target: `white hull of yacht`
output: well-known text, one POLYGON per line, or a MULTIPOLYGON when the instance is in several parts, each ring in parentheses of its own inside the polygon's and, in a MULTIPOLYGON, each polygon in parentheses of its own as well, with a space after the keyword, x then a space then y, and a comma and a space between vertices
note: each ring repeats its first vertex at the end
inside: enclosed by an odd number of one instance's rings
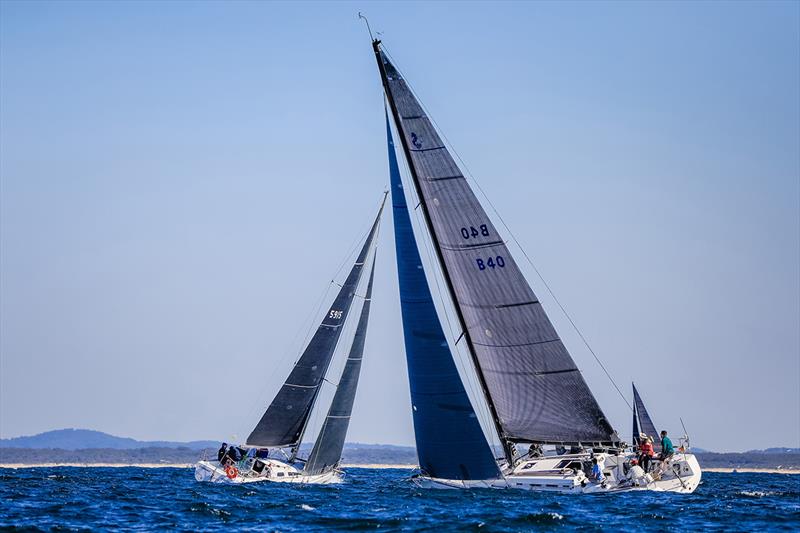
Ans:
POLYGON ((337 484, 343 481, 341 471, 333 470, 318 475, 309 475, 289 464, 274 459, 262 460, 266 465, 260 473, 250 470, 244 471, 227 469, 215 461, 200 460, 195 467, 195 477, 198 482, 205 482, 235 484, 265 482, 303 484, 337 484))
POLYGON ((620 456, 604 454, 595 454, 604 471, 605 479, 601 484, 590 480, 582 470, 571 468, 572 465, 584 463, 591 460, 592 455, 584 454, 549 456, 521 461, 512 471, 504 471, 501 478, 490 480, 460 480, 433 478, 421 475, 412 478, 414 483, 423 488, 450 489, 473 489, 477 488, 512 489, 551 492, 576 493, 607 493, 637 491, 653 491, 683 493, 692 493, 700 483, 702 472, 695 456, 688 453, 678 453, 664 462, 654 460, 649 473, 644 477, 634 480, 628 477, 623 464, 634 455, 620 456))

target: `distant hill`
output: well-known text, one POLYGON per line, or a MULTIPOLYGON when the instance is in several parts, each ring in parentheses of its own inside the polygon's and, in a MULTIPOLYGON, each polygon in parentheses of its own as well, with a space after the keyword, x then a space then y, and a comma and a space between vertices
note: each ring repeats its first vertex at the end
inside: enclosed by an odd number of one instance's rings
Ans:
POLYGON ((744 453, 757 454, 790 454, 788 453, 796 454, 800 454, 800 448, 788 448, 779 447, 775 448, 769 448, 761 450, 750 450, 744 453))
POLYGON ((161 448, 176 448, 183 447, 195 450, 219 446, 217 441, 198 441, 182 442, 160 441, 139 441, 131 438, 119 437, 98 431, 82 429, 61 429, 46 432, 31 436, 25 436, 0 440, 0 448, 53 449, 71 450, 92 449, 106 449, 127 450, 156 447, 161 448))

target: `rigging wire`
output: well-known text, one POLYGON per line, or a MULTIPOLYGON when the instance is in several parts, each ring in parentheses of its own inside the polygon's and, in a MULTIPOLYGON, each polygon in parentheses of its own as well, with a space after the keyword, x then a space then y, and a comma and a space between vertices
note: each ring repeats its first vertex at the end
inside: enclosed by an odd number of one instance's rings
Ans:
MULTIPOLYGON (((619 387, 588 341, 564 306, 557 297, 517 238, 508 226, 478 181, 471 172, 463 159, 450 142, 445 133, 419 98, 416 99, 428 117, 451 151, 456 157, 471 180, 476 186, 488 203, 492 210, 533 269, 547 291, 553 299, 596 361, 627 406, 632 410, 632 406, 619 387)), ((395 69, 399 72, 412 94, 417 97, 416 92, 401 69, 397 67, 397 63, 384 46, 383 51, 390 58, 395 69)))

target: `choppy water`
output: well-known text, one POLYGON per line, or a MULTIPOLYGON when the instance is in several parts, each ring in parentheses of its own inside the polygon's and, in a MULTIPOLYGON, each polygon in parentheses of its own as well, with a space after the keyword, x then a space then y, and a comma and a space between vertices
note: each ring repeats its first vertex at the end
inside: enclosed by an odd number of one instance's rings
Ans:
POLYGON ((490 531, 517 531, 534 529, 641 530, 692 530, 711 529, 731 531, 775 530, 800 530, 800 475, 705 473, 702 486, 692 495, 633 493, 610 495, 564 495, 491 490, 457 491, 419 490, 406 481, 408 470, 348 469, 347 483, 337 486, 297 486, 270 484, 239 486, 196 483, 192 470, 181 468, 64 468, 0 469, 0 529, 141 529, 299 531, 365 530, 490 531))

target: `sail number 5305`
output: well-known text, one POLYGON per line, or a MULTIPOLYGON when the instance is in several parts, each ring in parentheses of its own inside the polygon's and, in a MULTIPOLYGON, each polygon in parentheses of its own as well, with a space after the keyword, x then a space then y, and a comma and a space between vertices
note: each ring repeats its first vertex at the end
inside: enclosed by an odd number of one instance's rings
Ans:
POLYGON ((494 269, 498 267, 501 268, 505 267, 505 262, 503 256, 497 256, 493 257, 490 257, 485 260, 481 258, 476 259, 476 263, 480 271, 486 270, 488 268, 494 269))

